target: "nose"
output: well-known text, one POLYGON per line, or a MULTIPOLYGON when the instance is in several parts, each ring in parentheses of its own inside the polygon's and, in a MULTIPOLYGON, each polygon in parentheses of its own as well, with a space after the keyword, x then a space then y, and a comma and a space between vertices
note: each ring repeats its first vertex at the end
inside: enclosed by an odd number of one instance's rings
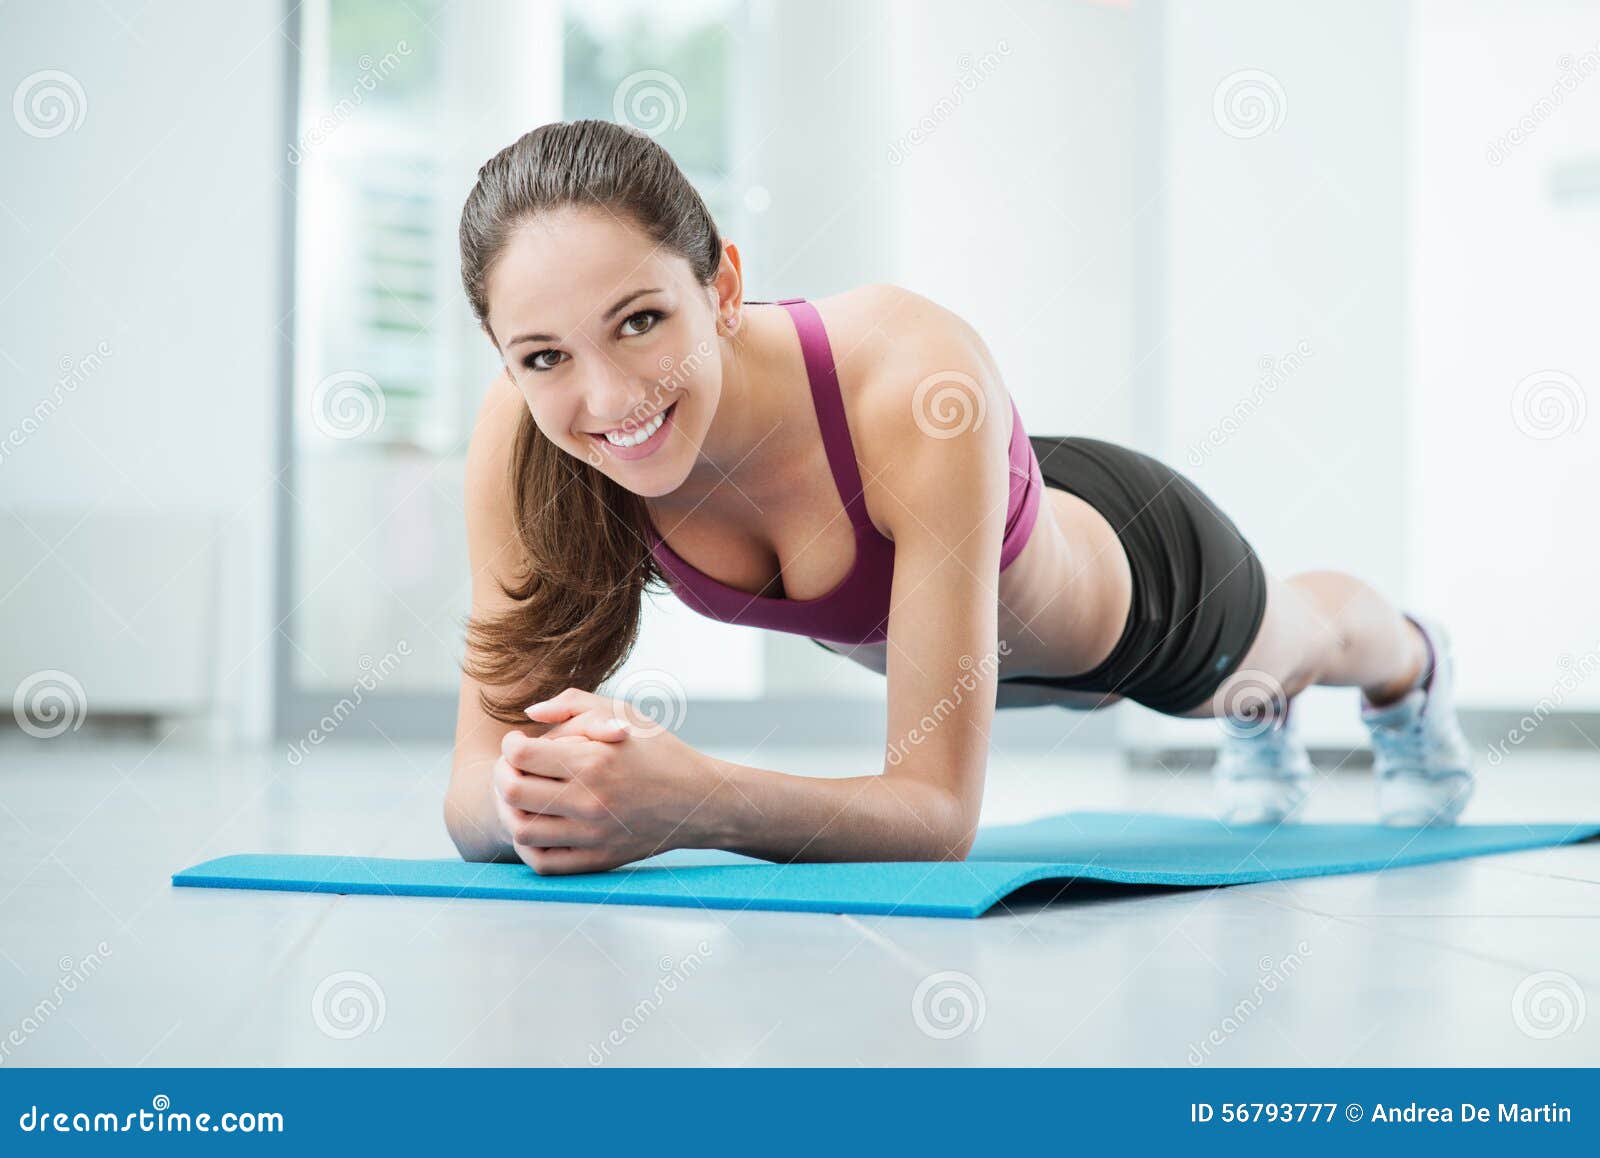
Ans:
POLYGON ((609 428, 622 426, 626 421, 639 413, 644 405, 645 392, 620 369, 604 361, 586 384, 585 396, 587 409, 595 418, 598 425, 609 428))

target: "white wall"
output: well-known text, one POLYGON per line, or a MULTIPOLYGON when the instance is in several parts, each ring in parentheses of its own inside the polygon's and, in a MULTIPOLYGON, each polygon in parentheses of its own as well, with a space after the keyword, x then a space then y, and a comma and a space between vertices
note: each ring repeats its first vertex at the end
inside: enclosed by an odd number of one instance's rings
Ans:
MULTIPOLYGON (((271 521, 281 252, 277 233, 284 54, 283 5, 271 0, 223 5, 171 0, 131 14, 88 0, 6 7, 0 15, 0 81, 7 97, 41 69, 65 71, 81 89, 82 123, 53 137, 31 137, 8 115, 0 132, 0 429, 11 431, 53 390, 64 361, 75 365, 105 342, 110 352, 39 428, 0 460, 0 505, 77 512, 214 512, 223 519, 219 660, 225 717, 243 734, 262 734, 267 726, 271 667, 271 521)), ((38 614, 57 617, 63 633, 83 629, 72 608, 104 600, 154 648, 183 625, 164 621, 168 605, 122 589, 114 555, 83 577, 94 594, 57 588, 11 595, 39 599, 38 614)))
MULTIPOLYGON (((1357 573, 1397 600, 1410 594, 1411 523, 1405 503, 1415 453, 1407 406, 1407 181, 1408 15, 1404 7, 1378 1, 1279 4, 1264 0, 1229 0, 1205 5, 1167 4, 1164 40, 1164 162, 1157 180, 1167 246, 1154 326, 1164 369, 1161 389, 1146 401, 1161 415, 1160 457, 1193 478, 1235 521, 1273 573, 1332 568, 1357 573), (1296 369, 1278 373, 1277 363, 1298 352, 1296 369), (1259 101, 1232 106, 1228 92, 1259 101)), ((1316 691, 1304 698, 1301 718, 1309 739, 1359 740, 1353 692, 1316 691)), ((1180 723, 1142 711, 1128 722, 1135 740, 1209 741, 1216 731, 1210 722, 1180 723)))
POLYGON ((894 1, 892 12, 890 141, 895 201, 881 225, 893 238, 895 279, 960 313, 985 336, 1031 434, 1082 433, 1127 442, 1138 427, 1136 392, 1131 386, 1137 234, 1141 224, 1135 188, 1140 24, 1136 13, 1108 6, 1025 1, 999 6, 894 1))
POLYGON ((1416 550, 1421 600, 1452 622, 1462 662, 1463 699, 1472 704, 1527 708, 1544 696, 1569 708, 1600 706, 1600 603, 1594 596, 1600 556, 1592 503, 1600 472, 1600 343, 1596 339, 1595 269, 1600 266, 1600 11, 1593 3, 1430 3, 1420 3, 1413 88, 1412 245, 1416 376, 1414 393, 1416 550), (1587 173, 1587 192, 1557 192, 1587 173))

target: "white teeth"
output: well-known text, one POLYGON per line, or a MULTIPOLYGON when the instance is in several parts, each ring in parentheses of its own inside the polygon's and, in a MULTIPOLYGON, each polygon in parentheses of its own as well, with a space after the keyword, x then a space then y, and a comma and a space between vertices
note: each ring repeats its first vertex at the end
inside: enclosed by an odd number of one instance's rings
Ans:
POLYGON ((606 439, 614 445, 625 447, 635 446, 651 437, 661 426, 665 418, 665 411, 659 413, 643 426, 639 428, 631 435, 626 435, 615 432, 605 432, 606 439))

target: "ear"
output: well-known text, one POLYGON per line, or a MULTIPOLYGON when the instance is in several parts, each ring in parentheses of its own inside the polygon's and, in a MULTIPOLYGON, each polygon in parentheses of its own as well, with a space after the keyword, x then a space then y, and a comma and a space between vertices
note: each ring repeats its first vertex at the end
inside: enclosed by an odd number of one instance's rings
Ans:
POLYGON ((718 270, 712 284, 715 294, 714 309, 719 319, 740 310, 743 300, 743 285, 741 259, 737 246, 731 241, 724 241, 718 270))

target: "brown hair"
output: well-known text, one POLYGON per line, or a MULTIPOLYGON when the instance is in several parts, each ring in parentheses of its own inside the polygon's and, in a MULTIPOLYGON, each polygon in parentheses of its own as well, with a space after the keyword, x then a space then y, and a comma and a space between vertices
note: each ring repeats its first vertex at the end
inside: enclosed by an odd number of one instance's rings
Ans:
MULTIPOLYGON (((489 716, 506 723, 527 723, 524 706, 570 686, 593 690, 620 667, 637 638, 644 591, 665 588, 665 578, 651 557, 649 517, 643 499, 546 438, 523 407, 506 478, 525 569, 504 591, 516 604, 500 614, 468 620, 466 673, 486 686, 479 699, 489 716)), ((530 217, 566 206, 594 206, 635 223, 657 243, 687 259, 699 284, 710 285, 719 269, 723 242, 705 203, 663 147, 639 130, 598 119, 540 125, 485 162, 463 208, 459 233, 464 288, 477 320, 499 346, 488 324, 487 277, 515 229, 530 217)))

